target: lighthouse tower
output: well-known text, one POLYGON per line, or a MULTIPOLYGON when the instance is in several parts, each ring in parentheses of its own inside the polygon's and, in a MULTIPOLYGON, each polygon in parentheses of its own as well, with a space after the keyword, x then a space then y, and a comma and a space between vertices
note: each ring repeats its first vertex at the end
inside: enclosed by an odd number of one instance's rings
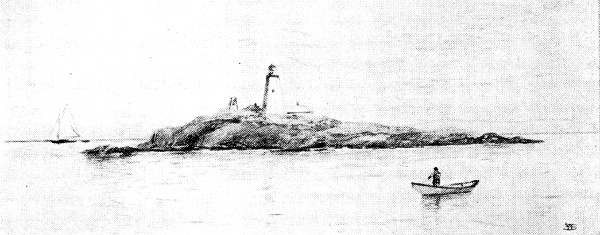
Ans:
POLYGON ((263 103, 262 105, 263 113, 283 113, 283 90, 281 84, 279 75, 277 73, 275 65, 271 64, 268 68, 268 72, 266 76, 265 87, 263 97, 263 103))

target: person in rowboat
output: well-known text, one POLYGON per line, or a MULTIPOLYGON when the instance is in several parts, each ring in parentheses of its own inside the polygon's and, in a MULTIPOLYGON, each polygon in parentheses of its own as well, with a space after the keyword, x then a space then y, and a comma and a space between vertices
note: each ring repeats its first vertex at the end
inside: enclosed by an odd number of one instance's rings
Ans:
POLYGON ((434 171, 433 172, 427 179, 429 179, 433 178, 432 182, 433 186, 439 186, 440 184, 441 173, 439 172, 437 167, 434 167, 434 171))

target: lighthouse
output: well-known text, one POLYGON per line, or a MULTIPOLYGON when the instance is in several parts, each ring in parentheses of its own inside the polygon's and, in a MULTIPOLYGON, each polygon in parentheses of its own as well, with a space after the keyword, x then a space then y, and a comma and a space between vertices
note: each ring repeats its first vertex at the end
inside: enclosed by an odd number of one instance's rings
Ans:
POLYGON ((277 73, 275 65, 271 64, 268 68, 268 72, 266 76, 264 93, 263 96, 263 102, 262 107, 263 113, 267 113, 268 107, 270 107, 269 111, 273 112, 279 111, 276 109, 282 108, 282 100, 282 91, 279 83, 279 76, 277 73), (271 95, 271 103, 269 103, 269 98, 271 95))

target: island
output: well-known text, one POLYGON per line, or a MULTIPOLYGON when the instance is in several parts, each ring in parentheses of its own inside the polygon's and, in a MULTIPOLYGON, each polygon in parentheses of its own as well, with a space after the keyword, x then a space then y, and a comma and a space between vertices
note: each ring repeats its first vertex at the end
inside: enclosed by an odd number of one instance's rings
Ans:
POLYGON ((410 127, 395 127, 374 123, 344 122, 331 118, 310 113, 276 114, 265 114, 255 111, 257 106, 253 105, 236 112, 224 112, 209 116, 200 116, 183 126, 162 128, 154 131, 148 140, 134 147, 115 147, 106 145, 84 151, 84 153, 93 155, 102 154, 121 153, 126 154, 142 151, 184 151, 204 149, 219 150, 236 149, 240 150, 259 149, 274 149, 284 151, 305 151, 313 149, 329 148, 374 149, 411 148, 429 146, 480 144, 518 144, 541 143, 541 140, 526 139, 518 136, 512 137, 504 137, 494 133, 488 133, 478 136, 474 136, 466 132, 440 131, 430 131, 420 130, 410 127))
POLYGON ((282 113, 268 112, 269 94, 276 91, 270 85, 270 79, 279 79, 279 75, 275 74, 275 65, 270 65, 267 73, 262 106, 254 104, 238 110, 236 97, 231 97, 228 107, 213 115, 198 117, 183 126, 162 128, 154 131, 148 140, 134 147, 118 147, 106 145, 83 151, 87 155, 104 155, 117 154, 128 155, 135 152, 146 151, 184 151, 204 149, 219 150, 239 149, 237 150, 266 149, 281 151, 304 151, 330 148, 375 149, 411 148, 429 146, 483 144, 520 144, 539 143, 543 141, 518 137, 504 137, 494 133, 487 133, 476 137, 464 131, 427 131, 409 127, 401 127, 389 126, 375 123, 353 122, 344 122, 328 117, 315 114, 309 109, 297 103, 295 109, 282 113))

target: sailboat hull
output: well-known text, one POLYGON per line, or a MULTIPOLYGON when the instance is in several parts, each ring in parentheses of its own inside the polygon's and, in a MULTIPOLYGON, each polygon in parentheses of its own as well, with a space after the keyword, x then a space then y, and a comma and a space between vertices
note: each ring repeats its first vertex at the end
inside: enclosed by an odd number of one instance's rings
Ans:
POLYGON ((56 144, 71 143, 76 142, 76 140, 62 139, 59 139, 55 140, 47 140, 50 142, 56 144))
POLYGON ((47 140, 47 142, 50 142, 55 144, 72 143, 77 142, 81 142, 86 143, 91 141, 89 140, 80 140, 64 139, 58 139, 56 140, 47 140))

